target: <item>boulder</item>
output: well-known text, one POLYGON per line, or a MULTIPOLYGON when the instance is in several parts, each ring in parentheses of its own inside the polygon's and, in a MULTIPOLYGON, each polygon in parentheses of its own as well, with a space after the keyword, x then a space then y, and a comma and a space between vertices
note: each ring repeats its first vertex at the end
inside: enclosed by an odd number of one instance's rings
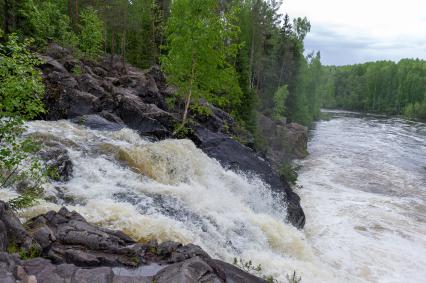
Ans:
POLYGON ((37 154, 45 161, 47 165, 55 169, 57 174, 57 175, 52 178, 59 181, 69 181, 72 175, 73 169, 73 164, 69 156, 66 148, 59 143, 55 142, 44 142, 41 151, 37 154))
POLYGON ((106 95, 105 90, 101 87, 100 82, 91 75, 91 74, 86 73, 84 74, 83 74, 78 78, 79 86, 81 90, 91 94, 92 95, 96 97, 100 98, 106 95))
POLYGON ((196 283, 200 282, 219 283, 225 282, 226 278, 222 278, 218 276, 214 269, 202 259, 199 257, 194 257, 190 259, 176 264, 174 264, 169 266, 159 272, 154 278, 155 282, 162 283, 196 283))
POLYGON ((289 162, 294 159, 307 157, 307 147, 308 135, 307 128, 296 123, 285 124, 285 121, 275 121, 264 115, 260 114, 259 119, 259 129, 261 135, 265 141, 266 149, 265 155, 275 166, 277 168, 284 164, 289 162))
POLYGON ((106 266, 120 265, 137 266, 141 261, 141 256, 143 252, 141 245, 136 244, 132 239, 117 231, 113 231, 97 227, 88 223, 82 216, 75 212, 70 212, 66 208, 62 208, 59 212, 52 211, 44 215, 41 215, 32 219, 25 224, 34 239, 41 245, 44 255, 56 263, 71 263, 81 266, 97 266, 108 265, 106 266))
POLYGON ((99 112, 101 109, 101 104, 99 99, 93 95, 89 93, 81 91, 75 90, 70 91, 72 92, 67 92, 67 96, 69 105, 67 118, 72 118, 84 115, 93 114, 99 112))
POLYGON ((32 247, 39 248, 37 244, 33 242, 33 240, 23 226, 18 218, 5 202, 0 201, 0 228, 3 228, 0 233, 0 243, 1 251, 13 246, 16 250, 21 249, 27 251, 32 247))
POLYGON ((71 120, 75 123, 82 125, 91 129, 99 130, 112 131, 117 131, 123 129, 125 126, 121 120, 113 114, 109 113, 101 113, 100 115, 96 114, 80 116, 73 119, 71 120), (107 119, 101 116, 105 116, 109 118, 107 119))
POLYGON ((203 127, 195 127, 193 139, 199 148, 212 158, 217 160, 225 167, 235 170, 239 170, 253 173, 258 176, 271 187, 272 190, 283 194, 283 199, 287 204, 287 220, 292 224, 298 228, 303 228, 305 221, 305 216, 300 204, 300 198, 292 190, 286 181, 281 179, 277 173, 266 160, 262 158, 251 149, 243 145, 226 135, 219 133, 215 133, 203 127))
POLYGON ((159 108, 153 104, 145 104, 139 97, 132 95, 123 95, 119 100, 119 105, 117 108, 118 115, 128 127, 137 131, 142 135, 150 135, 161 138, 171 137, 171 132, 174 126, 178 121, 173 115, 159 108))

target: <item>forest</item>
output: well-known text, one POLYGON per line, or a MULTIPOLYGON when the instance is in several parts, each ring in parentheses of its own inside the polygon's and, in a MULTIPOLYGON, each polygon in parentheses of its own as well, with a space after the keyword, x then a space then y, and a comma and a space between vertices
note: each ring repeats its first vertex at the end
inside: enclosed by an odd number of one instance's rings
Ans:
POLYGON ((426 119, 426 61, 422 60, 404 59, 397 63, 390 61, 383 61, 339 67, 331 66, 323 67, 324 71, 321 78, 322 82, 323 97, 324 107, 345 109, 365 112, 380 113, 392 115, 402 115, 409 118, 426 119))
MULTIPOLYGON (((198 102, 207 100, 232 114, 244 129, 256 133, 258 112, 276 119, 283 119, 308 125, 319 117, 320 107, 319 75, 322 71, 319 54, 311 54, 305 57, 303 41, 310 30, 310 24, 307 18, 291 18, 280 13, 281 0, 229 0, 225 1, 207 0, 116 0, 108 1, 84 0, 0 0, 1 29, 5 35, 17 34, 18 43, 31 38, 30 50, 41 52, 48 42, 55 42, 73 50, 81 59, 96 59, 107 54, 113 58, 120 57, 123 63, 128 63, 141 68, 147 68, 158 63, 166 73, 170 83, 179 87, 179 95, 188 102, 182 114, 185 121, 188 111, 204 111, 198 102)), ((7 36, 1 40, 6 41, 7 36)))

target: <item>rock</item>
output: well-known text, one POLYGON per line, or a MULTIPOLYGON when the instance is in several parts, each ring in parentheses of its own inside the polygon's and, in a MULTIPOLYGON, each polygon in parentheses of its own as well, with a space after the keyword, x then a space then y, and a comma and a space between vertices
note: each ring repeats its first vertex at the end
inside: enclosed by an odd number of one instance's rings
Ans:
POLYGON ((73 164, 71 160, 65 147, 59 143, 53 142, 44 142, 42 149, 39 153, 40 157, 45 161, 47 165, 55 169, 57 174, 53 179, 60 181, 69 181, 72 176, 73 168, 73 164))
POLYGON ((228 136, 220 133, 214 133, 203 127, 195 127, 193 140, 206 154, 220 162, 223 166, 231 169, 254 173, 270 186, 272 190, 284 194, 284 200, 287 204, 287 220, 298 228, 303 228, 305 221, 305 216, 300 204, 300 198, 291 189, 285 180, 281 180, 279 176, 266 160, 263 159, 259 156, 251 149, 242 145, 228 136))
POLYGON ((267 158, 272 161, 276 168, 278 168, 283 164, 287 163, 293 159, 306 157, 307 153, 307 143, 308 137, 307 132, 307 128, 296 123, 287 124, 281 121, 275 121, 261 114, 260 113, 259 122, 261 136, 264 138, 266 146, 266 151, 265 153, 267 158))
POLYGON ((67 118, 72 118, 76 117, 95 113, 101 111, 101 104, 99 99, 93 95, 89 93, 76 90, 71 91, 71 93, 68 93, 69 105, 67 118))
POLYGON ((8 206, 4 201, 0 201, 0 221, 5 229, 2 234, 4 238, 4 231, 6 231, 7 239, 3 239, 2 247, 7 246, 13 245, 16 249, 20 248, 27 251, 35 244, 30 236, 24 228, 18 218, 8 206))
POLYGON ((105 118, 101 116, 96 114, 91 114, 93 115, 86 115, 75 118, 71 120, 75 123, 80 124, 92 129, 98 130, 113 131, 117 131, 122 129, 125 127, 122 121, 118 117, 114 117, 114 114, 109 114, 112 116, 108 116, 108 114, 104 114, 111 119, 113 119, 116 121, 112 121, 105 118), (117 121, 121 121, 121 123, 119 122, 115 122, 117 121))
POLYGON ((6 226, 3 222, 3 221, 0 220, 0 252, 5 252, 7 250, 8 244, 8 239, 7 235, 6 226))
POLYGON ((99 266, 106 265, 110 266, 119 265, 137 266, 141 262, 141 258, 143 251, 141 245, 137 244, 131 239, 120 232, 99 228, 86 222, 82 216, 75 212, 71 212, 64 208, 57 212, 52 211, 46 214, 33 218, 25 224, 31 234, 43 248, 43 254, 57 263, 72 263, 79 266, 99 266))
POLYGON ((112 281, 113 275, 111 268, 105 267, 98 267, 100 268, 90 269, 78 269, 75 273, 73 280, 76 282, 83 283, 108 283, 112 281))
POLYGON ((136 130, 142 135, 151 135, 159 138, 163 138, 171 136, 171 130, 178 121, 174 116, 152 104, 144 104, 137 96, 127 95, 121 97, 117 111, 119 116, 129 128, 136 130))
POLYGON ((154 81, 158 87, 159 91, 163 91, 168 87, 166 78, 164 74, 164 72, 162 72, 160 66, 156 65, 154 65, 148 70, 147 75, 151 77, 154 81))
POLYGON ((61 73, 67 74, 68 72, 66 68, 60 63, 56 60, 51 57, 43 55, 38 55, 39 58, 43 63, 41 67, 43 70, 51 72, 55 71, 61 73))
POLYGON ((248 283, 267 283, 267 281, 255 276, 240 269, 228 263, 218 260, 213 260, 216 265, 223 270, 224 273, 226 278, 226 282, 231 283, 243 282, 248 283))
POLYGON ((83 74, 78 78, 80 89, 96 97, 100 98, 106 95, 105 90, 100 86, 99 81, 95 79, 92 75, 88 74, 83 74))
POLYGON ((20 261, 19 257, 15 254, 10 254, 2 252, 0 252, 0 282, 3 283, 15 283, 17 274, 16 273, 17 265, 19 265, 20 261))
POLYGON ((176 264, 174 264, 169 266, 159 272, 154 278, 155 282, 160 283, 190 283, 205 282, 218 283, 225 282, 225 278, 220 278, 213 268, 202 259, 199 257, 194 257, 190 259, 176 264))

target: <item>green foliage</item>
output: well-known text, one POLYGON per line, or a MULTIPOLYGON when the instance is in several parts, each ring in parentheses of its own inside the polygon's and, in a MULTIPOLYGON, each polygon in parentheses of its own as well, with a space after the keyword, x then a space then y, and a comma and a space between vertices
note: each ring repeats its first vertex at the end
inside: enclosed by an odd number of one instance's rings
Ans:
POLYGON ((268 276, 263 274, 262 271, 262 267, 259 263, 259 265, 255 266, 251 260, 247 261, 246 261, 241 258, 240 259, 234 258, 234 260, 233 264, 239 268, 245 271, 261 278, 262 278, 268 282, 273 283, 278 283, 278 282, 273 276, 269 275, 268 276))
POLYGON ((102 20, 99 17, 97 11, 92 8, 87 8, 81 13, 80 18, 79 48, 86 58, 96 59, 102 52, 103 42, 104 38, 103 33, 104 28, 102 20))
POLYGON ((279 87, 275 93, 273 99, 274 103, 273 116, 272 114, 273 119, 277 120, 281 120, 284 116, 285 110, 285 102, 289 92, 288 91, 288 86, 286 85, 282 85, 284 86, 279 87))
POLYGON ((231 41, 238 33, 237 27, 231 24, 230 13, 222 16, 218 12, 218 2, 214 0, 177 0, 172 3, 171 15, 168 21, 166 30, 167 38, 165 49, 167 53, 161 58, 162 66, 168 75, 169 82, 179 88, 178 94, 186 103, 186 108, 184 112, 184 121, 190 104, 200 104, 200 98, 221 107, 235 106, 239 104, 241 93, 235 69, 229 62, 235 58, 239 46, 231 41))
POLYGON ((44 92, 44 88, 42 82, 41 72, 35 68, 40 63, 38 59, 28 51, 29 41, 19 42, 18 37, 12 33, 4 44, 0 42, 0 162, 0 188, 8 187, 25 180, 31 180, 30 189, 21 196, 10 201, 11 207, 18 208, 30 205, 40 192, 40 183, 44 180, 45 170, 41 161, 33 156, 39 150, 39 146, 28 139, 20 138, 24 130, 24 120, 33 118, 44 111, 41 99, 44 92))
POLYGON ((382 61, 346 66, 335 67, 333 66, 324 68, 324 75, 322 79, 325 106, 331 108, 341 108, 351 110, 374 112, 396 115, 402 114, 410 118, 426 119, 426 61, 422 60, 417 60, 405 59, 396 63, 388 61, 382 61))
POLYGON ((44 92, 44 88, 42 83, 41 72, 34 68, 41 62, 27 50, 32 41, 26 40, 20 44, 17 34, 10 35, 6 44, 0 44, 0 54, 1 58, 0 63, 0 117, 10 117, 17 114, 21 118, 31 119, 43 111, 43 106, 41 99, 44 92))
POLYGON ((25 13, 25 17, 27 20, 27 28, 23 32, 35 39, 37 43, 41 46, 45 45, 49 40, 57 42, 66 47, 75 48, 78 43, 78 38, 72 30, 69 17, 61 12, 58 1, 45 0, 41 1, 27 0, 24 9, 25 13))
POLYGON ((7 252, 11 254, 17 253, 20 257, 22 260, 26 260, 38 257, 41 255, 41 251, 40 248, 34 245, 31 246, 28 250, 21 248, 19 248, 16 244, 12 243, 10 243, 7 248, 7 252))
POLYGON ((293 185, 297 183, 296 182, 298 177, 298 171, 300 168, 300 166, 293 166, 293 165, 289 163, 285 163, 283 164, 282 164, 279 170, 279 174, 288 182, 293 185))

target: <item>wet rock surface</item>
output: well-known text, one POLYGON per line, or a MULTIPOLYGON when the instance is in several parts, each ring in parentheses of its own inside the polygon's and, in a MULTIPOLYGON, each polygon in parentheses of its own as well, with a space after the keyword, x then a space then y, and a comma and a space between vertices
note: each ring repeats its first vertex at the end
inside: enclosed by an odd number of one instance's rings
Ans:
POLYGON ((0 228, 7 227, 0 231, 0 248, 0 282, 4 283, 15 282, 41 282, 45 283, 70 282, 104 283, 135 282, 181 283, 188 282, 266 282, 233 266, 212 258, 198 246, 190 244, 184 245, 174 242, 166 242, 159 244, 155 241, 144 244, 137 243, 120 231, 115 231, 98 227, 88 223, 81 215, 63 208, 56 212, 52 211, 34 218, 23 225, 5 203, 0 201, 0 228), (20 258, 18 254, 11 254, 4 252, 3 246, 8 246, 12 240, 18 249, 24 248, 30 240, 32 246, 37 245, 41 250, 42 257, 27 259, 20 258), (19 242, 14 241, 16 237, 24 239, 19 242))

